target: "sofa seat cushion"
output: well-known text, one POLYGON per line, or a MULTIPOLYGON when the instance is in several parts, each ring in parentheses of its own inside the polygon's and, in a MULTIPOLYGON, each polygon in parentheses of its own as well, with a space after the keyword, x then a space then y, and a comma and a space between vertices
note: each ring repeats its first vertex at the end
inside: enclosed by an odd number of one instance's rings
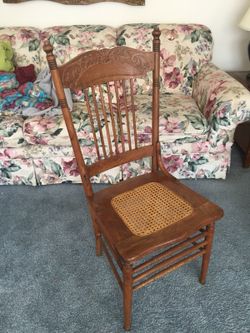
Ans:
MULTIPOLYGON (((63 146, 41 145, 30 145, 26 147, 27 155, 27 156, 32 157, 36 159, 42 158, 57 157, 73 157, 74 155, 73 151, 72 146, 63 146)), ((90 147, 82 145, 81 148, 82 148, 82 152, 86 158, 85 159, 85 163, 88 164, 93 163, 97 158, 96 153, 94 147, 90 147)))
MULTIPOLYGON (((206 141, 209 127, 206 119, 200 111, 192 97, 181 94, 163 94, 160 99, 160 138, 161 142, 189 143, 206 141)), ((36 145, 71 146, 65 123, 61 114, 57 116, 40 116, 30 117, 25 120, 23 126, 24 138, 28 144, 36 145)), ((135 100, 135 109, 138 125, 138 131, 139 143, 142 145, 150 141, 152 132, 151 123, 152 119, 150 114, 151 96, 147 95, 138 95, 135 100)), ((87 147, 92 151, 94 148, 94 140, 86 108, 83 103, 74 103, 74 109, 72 113, 73 122, 82 146, 87 147)), ((104 141, 107 143, 106 132, 107 131, 103 130, 104 141)), ((123 130, 126 139, 126 126, 124 125, 123 130)), ((124 123, 126 125, 125 114, 124 115, 124 123)), ((131 116, 129 121, 133 122, 131 116)), ((98 135, 97 133, 97 139, 100 139, 98 135)), ((90 154, 96 154, 94 151, 90 154)))
MULTIPOLYGON (((40 116, 28 117, 24 122, 23 127, 23 131, 25 139, 29 144, 34 145, 43 145, 66 146, 71 146, 65 122, 62 115, 53 116, 49 115, 44 115, 40 116)), ((91 132, 90 126, 88 120, 87 111, 82 103, 75 103, 72 113, 73 122, 76 130, 80 138, 85 138, 86 140, 83 144, 90 145, 94 145, 94 140, 93 143, 89 135, 90 130, 91 132)))
POLYGON ((8 114, 10 115, 1 115, 0 118, 0 147, 9 147, 7 148, 19 147, 25 145, 25 143, 23 135, 23 123, 24 121, 22 116, 13 114, 8 114))
MULTIPOLYGON (((166 143, 187 143, 199 141, 206 141, 209 129, 208 123, 205 117, 199 110, 193 98, 179 93, 174 94, 162 94, 160 98, 160 118, 159 123, 160 141, 166 143)), ((140 143, 149 142, 151 139, 151 121, 152 123, 150 106, 152 96, 146 95, 140 95, 135 98, 137 120, 139 124, 138 134, 140 143)))
POLYGON ((204 141, 199 138, 195 137, 191 138, 185 142, 182 141, 177 139, 175 142, 167 142, 161 143, 161 153, 166 155, 179 154, 198 153, 202 154, 210 152, 210 145, 209 141, 204 141))
MULTIPOLYGON (((33 145, 63 147, 71 147, 71 145, 65 122, 62 115, 52 116, 45 115, 43 116, 28 117, 24 122, 23 127, 24 136, 27 143, 33 145)), ((95 148, 94 139, 90 122, 87 110, 85 103, 79 103, 74 103, 74 108, 71 114, 73 121, 80 143, 86 149, 85 155, 91 156, 92 161, 97 158, 97 154, 95 148)), ((106 147, 108 145, 106 131, 103 129, 103 136, 106 147)), ((100 142, 100 137, 99 133, 96 133, 97 140, 100 142)), ((104 127, 104 120, 102 116, 101 121, 104 127)), ((111 132, 111 122, 109 127, 111 132)), ((100 155, 102 156, 102 151, 100 151, 100 155)))

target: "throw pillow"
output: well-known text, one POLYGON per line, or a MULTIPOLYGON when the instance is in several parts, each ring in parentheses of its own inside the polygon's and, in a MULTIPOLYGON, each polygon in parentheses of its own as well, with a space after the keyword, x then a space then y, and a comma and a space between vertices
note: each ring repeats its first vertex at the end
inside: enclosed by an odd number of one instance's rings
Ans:
POLYGON ((0 71, 3 71, 10 72, 14 70, 14 67, 12 59, 13 57, 13 50, 9 41, 2 40, 1 42, 0 40, 0 71))
POLYGON ((35 69, 33 64, 31 64, 29 65, 20 67, 16 67, 15 70, 16 78, 20 85, 21 85, 28 82, 34 82, 36 79, 35 69))

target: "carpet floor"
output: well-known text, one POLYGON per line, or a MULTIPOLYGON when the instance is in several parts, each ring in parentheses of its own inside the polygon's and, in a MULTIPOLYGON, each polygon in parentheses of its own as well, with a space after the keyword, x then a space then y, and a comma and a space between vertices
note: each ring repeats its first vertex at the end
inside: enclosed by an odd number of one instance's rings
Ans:
MULTIPOLYGON (((91 225, 81 185, 65 184, 41 187, 15 186, 0 186, 0 333, 122 333, 122 303, 121 292, 104 257, 96 257, 91 225)), ((242 169, 240 152, 234 147, 231 168, 227 180, 187 180, 183 182, 220 205, 225 210, 225 217, 217 224, 212 256, 206 286, 199 285, 198 279, 200 268, 200 260, 192 262, 152 284, 136 292, 134 297, 133 312, 133 324, 131 332, 144 333, 250 333, 250 169, 242 169)))

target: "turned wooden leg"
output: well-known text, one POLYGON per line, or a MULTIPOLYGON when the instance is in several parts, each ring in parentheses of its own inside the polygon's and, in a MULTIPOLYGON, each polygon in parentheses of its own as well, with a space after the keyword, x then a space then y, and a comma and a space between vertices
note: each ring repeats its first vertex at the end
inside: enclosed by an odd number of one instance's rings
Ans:
POLYGON ((94 214, 91 214, 93 227, 94 231, 95 238, 96 242, 96 254, 97 256, 101 256, 102 254, 102 244, 101 233, 98 225, 94 216, 94 214))
POLYGON ((96 256, 101 256, 102 254, 102 245, 101 241, 102 242, 101 238, 101 234, 96 234, 96 256))
POLYGON ((206 277, 208 269, 211 254, 213 238, 214 234, 214 223, 211 223, 211 224, 207 226, 207 230, 208 234, 207 233, 206 239, 208 243, 206 246, 206 251, 204 255, 203 255, 201 272, 200 277, 200 282, 201 284, 205 284, 206 280, 206 277))
POLYGON ((101 232, 97 223, 96 218, 91 206, 89 206, 92 222, 94 232, 96 243, 96 254, 97 256, 101 256, 102 254, 102 245, 101 232))
POLYGON ((248 150, 245 155, 243 165, 243 167, 247 168, 250 167, 250 143, 249 146, 248 150))
POLYGON ((97 256, 101 256, 102 254, 102 244, 101 233, 99 229, 99 227, 98 227, 96 222, 94 222, 94 228, 96 243, 96 254, 97 256))
POLYGON ((132 281, 132 269, 131 265, 127 264, 126 263, 123 267, 123 293, 124 321, 124 327, 125 331, 130 330, 131 326, 132 308, 132 298, 133 294, 132 281))

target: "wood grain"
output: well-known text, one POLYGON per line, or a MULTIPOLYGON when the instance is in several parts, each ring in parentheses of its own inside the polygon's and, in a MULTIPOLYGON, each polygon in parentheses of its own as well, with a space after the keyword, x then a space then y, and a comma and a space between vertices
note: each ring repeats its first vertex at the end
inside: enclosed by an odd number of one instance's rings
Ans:
MULTIPOLYGON (((144 52, 125 47, 120 47, 88 52, 78 56, 59 68, 57 66, 52 47, 47 41, 43 47, 47 55, 47 59, 65 120, 78 166, 92 219, 96 242, 96 253, 100 256, 102 248, 108 259, 112 270, 123 292, 124 320, 124 330, 130 330, 132 319, 132 300, 134 291, 152 282, 183 265, 202 256, 202 265, 200 277, 200 283, 205 283, 212 246, 214 230, 214 223, 223 216, 223 210, 215 204, 186 186, 168 173, 164 168, 161 157, 159 137, 159 121, 160 31, 156 28, 153 32, 153 52, 144 52), (154 211, 154 218, 150 218, 149 223, 157 223, 163 210, 167 217, 171 216, 168 209, 180 209, 179 199, 187 202, 191 207, 190 212, 182 218, 173 219, 171 224, 157 231, 141 236, 133 233, 127 226, 112 205, 112 199, 125 192, 131 191, 151 182, 160 183, 162 188, 172 192, 178 199, 172 201, 171 208, 164 199, 161 207, 154 211), (85 90, 85 100, 93 133, 93 143, 96 147, 97 154, 96 161, 86 166, 64 93, 64 87, 81 88, 85 90), (153 75, 152 96, 152 138, 150 142, 141 146, 139 138, 138 120, 134 84, 134 79, 146 75, 149 70, 153 75), (138 176, 108 187, 98 192, 93 191, 90 177, 109 169, 143 158, 148 157, 152 159, 152 167, 150 173, 138 176)), ((147 196, 141 195, 136 207, 140 209, 140 204, 147 196)), ((132 202, 129 206, 125 204, 126 211, 131 209, 132 202)))
MULTIPOLYGON (((145 0, 49 0, 55 2, 56 2, 67 5, 88 5, 103 2, 108 2, 125 3, 123 4, 138 6, 145 5, 145 0)), ((33 1, 31 0, 3 0, 4 3, 19 3, 29 1, 33 1)))

